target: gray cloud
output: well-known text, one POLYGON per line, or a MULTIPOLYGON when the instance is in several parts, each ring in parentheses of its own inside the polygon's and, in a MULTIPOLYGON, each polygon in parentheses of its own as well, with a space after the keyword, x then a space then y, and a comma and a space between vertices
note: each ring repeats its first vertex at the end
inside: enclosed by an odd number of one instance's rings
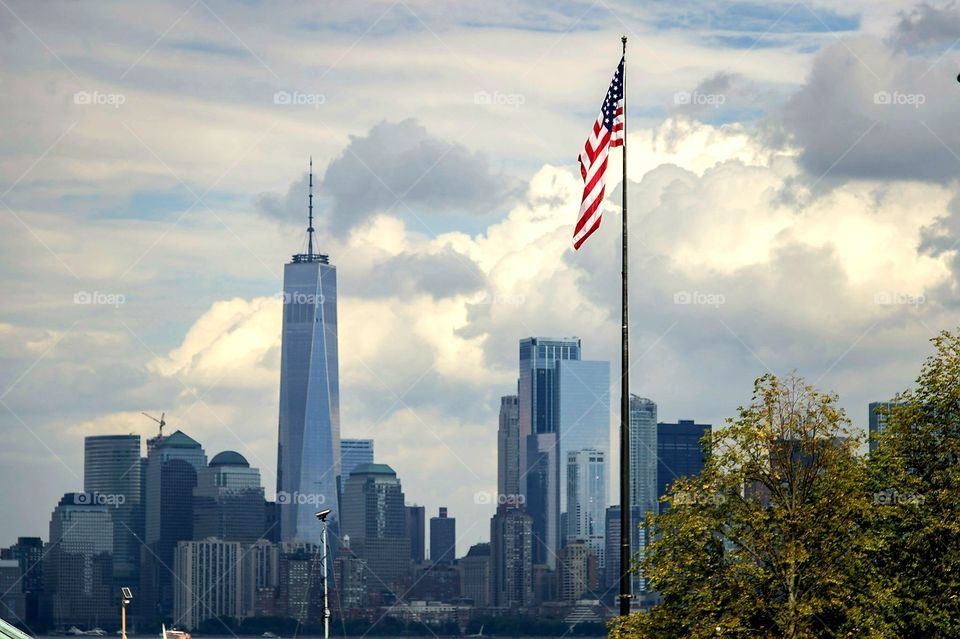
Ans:
MULTIPOLYGON (((340 236, 379 212, 387 212, 412 221, 421 231, 434 232, 429 226, 437 214, 490 215, 518 193, 522 187, 516 177, 494 173, 485 156, 460 145, 438 140, 412 118, 397 123, 383 122, 376 125, 364 136, 353 136, 340 155, 331 161, 322 176, 314 178, 317 225, 325 227, 332 235, 340 236)), ((305 175, 293 182, 285 195, 267 192, 256 197, 255 206, 260 213, 285 223, 301 223, 305 220, 307 200, 307 179, 305 175)))
POLYGON ((406 213, 403 204, 428 213, 447 212, 490 213, 503 203, 515 186, 513 178, 494 174, 483 155, 468 150, 463 146, 442 141, 429 135, 425 128, 411 118, 397 123, 383 122, 374 126, 365 137, 354 136, 341 155, 329 164, 322 180, 323 190, 332 197, 333 202, 327 224, 333 233, 341 234, 378 211, 392 210, 402 216, 406 213))
POLYGON ((851 178, 910 179, 929 181, 949 181, 957 175, 960 149, 960 129, 955 125, 956 107, 960 92, 954 79, 957 67, 945 64, 937 65, 935 58, 912 55, 893 50, 879 40, 863 37, 835 44, 816 56, 809 79, 783 110, 783 124, 802 151, 802 162, 814 180, 822 180, 826 184, 851 178))
POLYGON ((960 11, 954 2, 949 2, 939 6, 924 2, 918 5, 908 12, 900 12, 900 20, 894 30, 891 39, 895 46, 902 48, 921 48, 942 45, 953 45, 960 37, 960 11))
POLYGON ((406 296, 419 293, 426 293, 438 298, 473 292, 481 289, 486 284, 486 277, 478 265, 469 257, 448 249, 440 253, 428 254, 401 253, 373 265, 368 271, 361 273, 344 274, 344 285, 357 297, 389 297, 406 296))

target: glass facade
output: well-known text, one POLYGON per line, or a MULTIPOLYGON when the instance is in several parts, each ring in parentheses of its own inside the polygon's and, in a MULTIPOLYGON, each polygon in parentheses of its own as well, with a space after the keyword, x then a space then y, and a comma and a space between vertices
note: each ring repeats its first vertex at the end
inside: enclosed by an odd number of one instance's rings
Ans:
POLYGON ((680 420, 676 423, 657 423, 657 455, 658 459, 657 474, 657 499, 667 494, 670 484, 678 478, 698 474, 703 469, 708 452, 700 441, 711 432, 712 427, 708 424, 697 424, 690 420, 680 420))
POLYGON ((277 481, 277 500, 280 516, 282 539, 320 543, 321 528, 313 513, 327 507, 332 511, 328 520, 335 539, 339 515, 337 486, 340 473, 340 439, 336 268, 318 255, 308 260, 296 260, 285 265, 281 363, 277 481))
POLYGON ((140 541, 143 537, 144 515, 141 499, 141 439, 139 435, 108 435, 86 437, 84 443, 84 490, 91 498, 111 505, 110 513, 114 523, 113 574, 116 587, 139 583, 140 541))
POLYGON ((341 484, 346 481, 353 469, 362 464, 374 463, 374 440, 370 439, 341 439, 340 449, 341 453, 341 484))
POLYGON ((202 469, 198 476, 198 484, 194 492, 194 539, 201 540, 213 537, 220 540, 252 544, 266 533, 264 490, 261 485, 260 471, 256 468, 251 468, 243 456, 233 451, 226 451, 214 456, 207 468, 202 469))
POLYGON ((45 615, 54 626, 82 625, 92 627, 98 624, 111 624, 116 622, 118 615, 113 594, 112 559, 114 523, 108 505, 92 503, 88 493, 66 493, 53 512, 49 527, 49 541, 43 566, 45 615))
MULTIPOLYGON (((609 361, 558 361, 556 366, 559 391, 557 395, 558 409, 557 413, 559 437, 560 455, 563 465, 560 469, 560 512, 568 512, 567 499, 564 489, 567 485, 566 462, 570 452, 589 449, 602 452, 605 458, 609 458, 610 440, 610 415, 609 392, 610 386, 609 361)), ((604 499, 608 493, 604 491, 604 499)), ((602 509, 608 504, 603 503, 602 509)))
POLYGON ((596 557, 599 567, 603 568, 605 564, 605 515, 608 499, 607 451, 593 449, 568 452, 566 460, 567 531, 565 535, 567 543, 581 541, 587 545, 596 557))
POLYGON ((432 517, 430 521, 430 560, 435 564, 452 564, 456 557, 456 519, 448 516, 446 507, 439 507, 438 517, 432 517))
POLYGON ((511 501, 516 501, 521 493, 520 480, 520 441, 519 418, 519 400, 517 395, 501 396, 498 433, 498 500, 511 501))
POLYGON ((365 464, 357 467, 345 483, 342 516, 342 528, 344 536, 349 535, 352 552, 366 562, 368 588, 389 590, 398 581, 407 577, 410 567, 410 541, 407 531, 407 512, 401 484, 392 468, 384 464, 365 464))
MULTIPOLYGON (((641 557, 645 556, 647 541, 647 531, 642 525, 648 513, 658 513, 657 473, 658 461, 657 438, 657 404, 649 399, 631 395, 630 406, 630 464, 631 470, 630 481, 631 527, 631 551, 641 557)), ((634 574, 633 592, 643 592, 646 588, 646 581, 642 575, 634 574)))
POLYGON ((519 341, 519 374, 518 389, 520 486, 529 513, 533 519, 533 562, 555 568, 559 549, 560 523, 561 478, 558 443, 560 405, 557 361, 579 360, 581 356, 580 338, 560 338, 531 337, 519 341))

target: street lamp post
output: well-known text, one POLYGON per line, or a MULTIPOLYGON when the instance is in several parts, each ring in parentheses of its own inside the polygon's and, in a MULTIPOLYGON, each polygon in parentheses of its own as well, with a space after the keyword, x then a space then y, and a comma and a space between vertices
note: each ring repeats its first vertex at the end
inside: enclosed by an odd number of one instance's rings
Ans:
POLYGON ((127 605, 132 601, 132 593, 130 587, 121 587, 121 601, 122 605, 121 618, 121 639, 127 639, 126 628, 126 613, 127 605))
POLYGON ((322 524, 322 543, 323 549, 321 558, 322 564, 324 600, 323 609, 324 631, 324 639, 329 639, 329 623, 330 615, 328 595, 328 570, 327 563, 328 543, 327 539, 328 529, 328 525, 327 518, 332 510, 328 509, 314 514, 322 524))

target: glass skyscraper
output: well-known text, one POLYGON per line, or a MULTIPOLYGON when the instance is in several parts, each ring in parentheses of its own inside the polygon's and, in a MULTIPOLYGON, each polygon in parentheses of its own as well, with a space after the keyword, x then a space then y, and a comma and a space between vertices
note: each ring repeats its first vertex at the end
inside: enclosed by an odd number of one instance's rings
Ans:
POLYGON ((519 452, 520 440, 518 395, 509 395, 501 397, 498 434, 498 501, 518 501, 518 497, 521 493, 520 480, 520 457, 519 452))
MULTIPOLYGON (((559 470, 560 513, 569 512, 566 493, 568 460, 569 453, 584 450, 600 451, 605 459, 609 459, 610 431, 609 380, 609 362, 601 361, 566 360, 556 362, 557 383, 559 390, 557 397, 558 407, 557 415, 561 466, 559 470)), ((601 510, 606 508, 606 490, 601 510)))
POLYGON ((519 456, 521 468, 520 488, 525 497, 527 509, 533 520, 533 562, 554 568, 559 547, 560 521, 560 470, 558 440, 560 402, 557 363, 562 360, 580 360, 581 347, 579 338, 557 338, 529 337, 519 342, 519 381, 518 385, 519 423, 519 456))
POLYGON ((340 447, 341 453, 341 485, 346 481, 353 469, 360 465, 374 463, 374 440, 370 439, 342 439, 340 447))
POLYGON ((567 529, 565 535, 567 543, 583 541, 596 557, 600 568, 605 567, 605 516, 608 498, 608 484, 606 451, 588 448, 569 452, 566 458, 566 477, 567 529))
POLYGON ((294 255, 291 262, 284 266, 284 294, 282 336, 277 479, 277 499, 282 539, 320 543, 321 527, 313 514, 322 508, 332 510, 328 521, 335 534, 339 527, 338 482, 341 458, 340 442, 337 305, 336 267, 329 263, 328 256, 313 253, 312 192, 311 188, 310 226, 308 230, 309 246, 307 253, 294 255))
POLYGON ((667 494, 670 485, 678 478, 697 475, 704 467, 708 451, 700 440, 711 432, 712 427, 708 424, 697 424, 692 420, 680 420, 676 423, 657 423, 657 495, 658 499, 667 494))
MULTIPOLYGON (((641 526, 648 513, 656 514, 658 510, 657 475, 658 458, 657 447, 657 404, 651 400, 631 394, 630 403, 630 431, 629 435, 630 461, 631 550, 641 558, 645 555, 647 542, 647 530, 641 526)), ((642 575, 635 574, 633 581, 633 592, 640 592, 646 590, 646 581, 642 575)))
POLYGON ((201 540, 213 537, 223 541, 240 542, 246 545, 254 543, 266 533, 264 491, 261 485, 260 471, 256 468, 252 468, 244 457, 235 451, 224 451, 214 456, 207 467, 198 472, 198 484, 194 492, 194 539, 201 540))
POLYGON ((141 502, 141 440, 139 435, 86 436, 84 450, 84 490, 91 502, 102 502, 112 506, 109 511, 114 522, 113 543, 113 580, 119 586, 139 583, 140 541, 143 537, 144 515, 141 502))

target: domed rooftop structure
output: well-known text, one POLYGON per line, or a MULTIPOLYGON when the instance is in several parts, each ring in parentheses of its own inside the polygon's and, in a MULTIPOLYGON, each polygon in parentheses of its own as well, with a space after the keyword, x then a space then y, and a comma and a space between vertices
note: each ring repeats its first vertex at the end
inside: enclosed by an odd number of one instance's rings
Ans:
POLYGON ((223 451, 214 456, 209 463, 209 467, 222 466, 236 466, 249 467, 248 461, 240 454, 234 451, 223 451))

